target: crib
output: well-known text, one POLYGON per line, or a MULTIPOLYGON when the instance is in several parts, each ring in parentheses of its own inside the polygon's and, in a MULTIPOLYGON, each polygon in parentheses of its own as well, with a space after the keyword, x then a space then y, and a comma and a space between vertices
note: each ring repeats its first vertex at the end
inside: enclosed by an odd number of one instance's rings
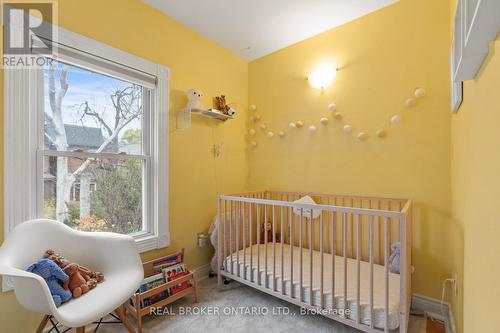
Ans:
POLYGON ((411 200, 355 196, 276 191, 259 191, 232 195, 220 195, 217 202, 219 227, 217 235, 218 284, 220 289, 224 278, 237 281, 271 295, 300 306, 304 312, 323 315, 365 332, 407 332, 411 300, 411 254, 412 242, 411 213, 412 205, 411 200), (400 242, 400 274, 390 272, 389 261, 391 245, 400 242), (312 198, 314 202, 293 202, 306 196, 312 198))

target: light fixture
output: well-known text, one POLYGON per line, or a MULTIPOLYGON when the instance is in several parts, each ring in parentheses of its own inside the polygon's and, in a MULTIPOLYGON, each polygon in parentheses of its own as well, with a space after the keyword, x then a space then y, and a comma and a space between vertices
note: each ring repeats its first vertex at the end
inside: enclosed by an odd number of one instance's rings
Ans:
POLYGON ((313 87, 317 89, 323 89, 329 86, 334 80, 336 76, 337 69, 327 65, 323 65, 314 70, 308 77, 309 84, 313 87))

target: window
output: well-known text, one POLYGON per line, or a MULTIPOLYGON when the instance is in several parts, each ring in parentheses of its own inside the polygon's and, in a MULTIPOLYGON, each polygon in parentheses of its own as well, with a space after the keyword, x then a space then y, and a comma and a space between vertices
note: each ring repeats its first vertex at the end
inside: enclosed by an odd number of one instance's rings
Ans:
POLYGON ((41 38, 51 43, 57 52, 41 68, 5 70, 5 129, 4 133, 5 151, 5 228, 7 232, 19 223, 32 218, 49 218, 58 220, 75 229, 87 231, 108 231, 132 235, 136 240, 141 251, 167 246, 169 242, 168 231, 168 164, 167 93, 168 69, 62 29, 58 29, 58 41, 41 38))

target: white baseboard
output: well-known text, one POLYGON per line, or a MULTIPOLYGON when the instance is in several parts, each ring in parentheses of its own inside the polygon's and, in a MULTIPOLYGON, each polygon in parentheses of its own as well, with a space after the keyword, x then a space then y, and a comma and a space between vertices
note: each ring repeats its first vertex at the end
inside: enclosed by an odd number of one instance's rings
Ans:
POLYGON ((210 264, 206 264, 198 267, 192 270, 197 281, 200 281, 205 279, 209 277, 208 276, 211 270, 211 268, 210 264))
POLYGON ((451 308, 450 304, 446 302, 441 306, 441 301, 421 295, 413 294, 412 301, 412 309, 421 311, 427 313, 431 317, 442 321, 445 323, 446 333, 457 333, 451 308))

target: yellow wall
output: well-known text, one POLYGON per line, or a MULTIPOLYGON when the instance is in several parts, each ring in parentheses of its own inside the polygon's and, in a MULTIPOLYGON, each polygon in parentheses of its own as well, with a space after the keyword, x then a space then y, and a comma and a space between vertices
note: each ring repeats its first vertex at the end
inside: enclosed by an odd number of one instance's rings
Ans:
MULTIPOLYGON (((245 111, 247 103, 247 63, 218 46, 172 20, 138 0, 105 0, 60 0, 59 5, 59 24, 63 27, 130 53, 166 66, 171 69, 170 94, 170 223, 171 246, 167 249, 144 254, 144 260, 160 254, 177 250, 182 247, 186 248, 188 266, 195 267, 206 264, 211 256, 209 248, 200 249, 196 247, 196 234, 207 230, 216 210, 216 193, 241 191, 246 186, 247 166, 244 145, 245 111), (202 90, 205 94, 204 104, 211 107, 211 97, 220 94, 225 94, 229 101, 237 103, 240 114, 237 120, 222 123, 211 120, 194 119, 191 129, 176 130, 175 112, 186 104, 184 91, 193 87, 202 90), (222 157, 214 159, 210 151, 214 143, 223 143, 222 157)), ((13 293, 0 293, 0 320, 2 332, 32 332, 39 317, 23 310, 15 300, 13 293)), ((0 225, 0 240, 3 239, 3 221, 0 225)), ((3 164, 0 159, 0 169, 3 164)))
POLYGON ((500 263, 498 256, 500 249, 498 238, 500 231, 498 201, 500 194, 500 156, 498 148, 500 144, 500 132, 497 127, 500 122, 499 94, 500 84, 500 38, 491 47, 489 56, 475 80, 464 82, 464 101, 458 113, 452 117, 452 204, 454 217, 463 228, 465 237, 464 242, 464 332, 498 332, 498 326, 494 319, 497 315, 500 290, 498 283, 500 272, 500 263))
MULTIPOLYGON (((453 153, 452 151, 451 172, 451 177, 452 181, 451 186, 451 197, 452 225, 453 229, 451 229, 454 235, 450 244, 454 254, 451 259, 452 271, 457 275, 453 276, 457 279, 458 288, 459 292, 457 297, 453 297, 450 299, 451 307, 455 322, 457 332, 466 332, 463 327, 464 315, 464 236, 463 219, 459 217, 456 196, 456 176, 454 173, 456 161, 453 158, 453 153)), ((453 36, 454 30, 454 23, 457 0, 450 0, 450 30, 453 36)), ((452 140, 451 144, 453 145, 454 138, 452 132, 452 140)), ((450 38, 450 49, 452 40, 450 38)))
POLYGON ((439 299, 442 281, 453 274, 453 244, 455 235, 450 212, 450 152, 449 72, 450 10, 448 1, 422 0, 403 0, 396 4, 250 63, 249 70, 249 102, 257 105, 263 121, 274 132, 287 131, 287 138, 269 140, 258 128, 257 149, 249 149, 250 174, 249 186, 256 189, 261 188, 386 196, 407 197, 414 200, 414 213, 413 264, 416 270, 413 279, 413 292, 439 299), (321 92, 308 86, 306 77, 319 63, 335 63, 340 69, 333 85, 321 92), (342 122, 331 121, 326 129, 319 124, 320 117, 329 116, 326 107, 332 100, 345 117, 342 122), (429 93, 413 110, 405 110, 404 103, 417 87, 425 87, 429 93), (355 131, 369 131, 371 136, 365 143, 355 139, 355 134, 344 135, 341 129, 344 123, 352 123, 355 131), (305 128, 289 131, 286 124, 294 120, 302 120, 306 125, 315 124, 319 131, 312 135, 305 128), (376 139, 373 133, 380 128, 388 128, 388 138, 376 139), (400 126, 391 126, 389 120, 394 113, 403 116, 400 126))

